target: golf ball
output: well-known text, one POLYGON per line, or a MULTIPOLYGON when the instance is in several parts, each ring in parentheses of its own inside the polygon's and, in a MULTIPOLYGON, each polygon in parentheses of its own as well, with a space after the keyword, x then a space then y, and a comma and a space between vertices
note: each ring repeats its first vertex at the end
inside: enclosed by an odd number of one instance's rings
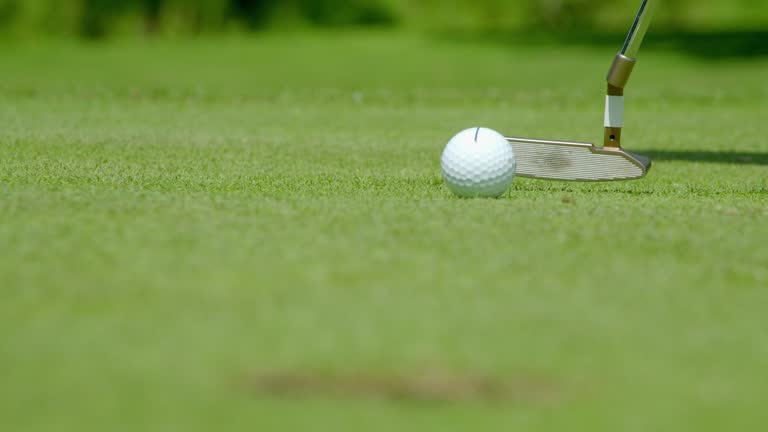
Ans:
POLYGON ((516 171, 516 161, 512 146, 503 135, 493 130, 485 128, 473 128, 462 131, 451 139, 443 151, 441 159, 442 173, 448 187, 457 195, 461 197, 498 197, 508 190, 514 178, 516 171))

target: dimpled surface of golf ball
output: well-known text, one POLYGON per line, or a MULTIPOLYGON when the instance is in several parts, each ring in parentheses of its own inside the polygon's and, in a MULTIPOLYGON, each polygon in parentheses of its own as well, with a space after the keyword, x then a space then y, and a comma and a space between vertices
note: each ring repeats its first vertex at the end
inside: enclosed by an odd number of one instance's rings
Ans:
POLYGON ((492 198, 499 197, 508 190, 514 178, 516 171, 516 161, 512 146, 501 134, 493 130, 485 128, 473 128, 462 131, 450 140, 443 152, 441 159, 442 173, 448 187, 457 195, 461 197, 487 197, 492 198))

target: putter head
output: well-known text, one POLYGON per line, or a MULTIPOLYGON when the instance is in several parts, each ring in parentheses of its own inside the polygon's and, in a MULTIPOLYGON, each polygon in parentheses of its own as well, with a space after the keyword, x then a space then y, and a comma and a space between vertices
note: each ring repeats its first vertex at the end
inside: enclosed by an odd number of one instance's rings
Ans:
POLYGON ((651 159, 647 157, 628 152, 617 146, 607 146, 600 148, 588 143, 544 140, 509 137, 507 139, 513 147, 517 163, 517 176, 537 179, 590 182, 595 181, 614 181, 638 179, 644 177, 651 166, 651 159))

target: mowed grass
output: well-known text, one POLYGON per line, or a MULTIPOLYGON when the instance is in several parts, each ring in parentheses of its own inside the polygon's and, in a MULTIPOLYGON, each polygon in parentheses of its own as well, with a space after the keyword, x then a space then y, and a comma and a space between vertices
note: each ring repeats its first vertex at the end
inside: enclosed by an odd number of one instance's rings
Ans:
POLYGON ((411 35, 340 33, 165 41, 124 41, 81 45, 69 42, 3 43, 0 70, 0 420, 6 431, 312 430, 413 431, 537 430, 544 431, 750 430, 763 423, 768 336, 765 331, 768 279, 768 59, 705 60, 665 51, 646 51, 628 90, 625 146, 657 158, 648 178, 630 183, 580 184, 518 180, 501 200, 457 200, 442 184, 438 159, 444 143, 461 128, 484 125, 512 135, 591 141, 601 138, 603 78, 614 48, 448 41, 411 35), (455 398, 465 387, 454 382, 528 382, 501 400, 479 391, 455 398), (298 381, 282 389, 264 389, 256 377, 272 373, 298 381), (433 373, 445 380, 425 395, 410 380, 433 373), (358 376, 367 377, 361 387, 344 384, 358 376))

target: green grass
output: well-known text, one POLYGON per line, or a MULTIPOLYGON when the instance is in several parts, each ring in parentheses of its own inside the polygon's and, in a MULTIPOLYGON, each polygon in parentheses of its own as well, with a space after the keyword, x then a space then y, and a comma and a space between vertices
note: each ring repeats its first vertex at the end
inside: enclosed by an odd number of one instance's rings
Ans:
POLYGON ((455 199, 441 183, 438 154, 453 132, 481 124, 515 135, 595 141, 601 136, 603 77, 613 52, 585 47, 452 43, 406 35, 347 33, 81 45, 63 42, 3 46, 0 70, 0 416, 5 429, 22 431, 313 430, 414 431, 537 430, 543 431, 752 430, 761 423, 767 391, 762 381, 768 356, 764 309, 768 301, 768 87, 765 82, 768 58, 709 62, 662 50, 645 52, 628 91, 626 147, 657 156, 648 178, 631 183, 577 184, 516 180, 511 191, 500 200, 455 199), (261 371, 324 375, 407 375, 432 368, 502 380, 538 379, 555 389, 546 402, 524 396, 508 402, 391 401, 360 395, 274 395, 249 391, 246 377, 261 371))

